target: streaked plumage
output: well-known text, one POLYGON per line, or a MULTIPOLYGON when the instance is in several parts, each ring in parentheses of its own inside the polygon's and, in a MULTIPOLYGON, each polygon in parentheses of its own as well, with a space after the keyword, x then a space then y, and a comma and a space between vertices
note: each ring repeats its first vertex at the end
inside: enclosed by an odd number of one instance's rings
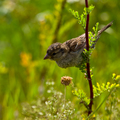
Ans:
MULTIPOLYGON (((80 65, 83 59, 81 55, 81 54, 83 51, 86 45, 86 41, 85 34, 84 34, 80 35, 80 36, 67 41, 63 43, 54 43, 48 47, 46 57, 45 55, 44 59, 50 59, 56 61, 56 62, 58 65, 59 66, 63 68, 71 67, 80 65)), ((96 40, 94 42, 96 43, 100 36, 100 34, 112 25, 112 22, 110 23, 100 30, 98 31, 98 35, 96 36, 96 40)), ((93 45, 92 47, 94 47, 93 45)))

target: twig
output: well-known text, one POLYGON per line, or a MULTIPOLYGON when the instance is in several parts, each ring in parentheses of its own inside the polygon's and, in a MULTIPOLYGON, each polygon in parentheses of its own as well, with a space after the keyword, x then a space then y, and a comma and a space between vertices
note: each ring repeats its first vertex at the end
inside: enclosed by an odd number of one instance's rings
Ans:
MULTIPOLYGON (((88 60, 87 67, 87 78, 89 83, 90 89, 90 101, 89 106, 88 115, 91 114, 92 110, 93 98, 93 89, 92 82, 90 74, 90 65, 88 60)), ((86 48, 88 52, 89 50, 89 43, 88 34, 89 20, 89 14, 87 14, 86 27, 85 33, 86 39, 86 48)), ((88 0, 85 0, 85 3, 87 9, 88 7, 88 0)))

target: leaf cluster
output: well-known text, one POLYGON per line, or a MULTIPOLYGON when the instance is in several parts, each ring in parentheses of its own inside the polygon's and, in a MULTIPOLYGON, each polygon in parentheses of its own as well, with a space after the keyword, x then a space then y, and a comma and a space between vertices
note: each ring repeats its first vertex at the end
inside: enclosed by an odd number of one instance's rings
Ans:
POLYGON ((82 25, 82 26, 85 31, 86 25, 86 18, 87 14, 91 13, 91 12, 94 8, 94 6, 92 5, 87 8, 85 7, 83 12, 80 16, 78 12, 79 11, 75 11, 71 9, 70 10, 70 11, 74 17, 78 20, 78 23, 82 25))
MULTIPOLYGON (((96 86, 94 84, 93 87, 93 92, 94 100, 97 96, 98 97, 106 91, 109 93, 110 92, 114 89, 118 88, 119 86, 120 88, 120 84, 119 84, 116 82, 120 79, 120 75, 113 74, 113 77, 112 78, 114 79, 114 83, 110 84, 112 83, 108 82, 107 83, 105 86, 104 82, 101 86, 98 82, 96 86)), ((83 90, 79 89, 80 90, 75 90, 71 92, 76 96, 77 96, 78 99, 80 99, 80 103, 84 103, 83 104, 87 109, 89 109, 88 104, 89 106, 90 100, 86 95, 86 94, 83 90)))

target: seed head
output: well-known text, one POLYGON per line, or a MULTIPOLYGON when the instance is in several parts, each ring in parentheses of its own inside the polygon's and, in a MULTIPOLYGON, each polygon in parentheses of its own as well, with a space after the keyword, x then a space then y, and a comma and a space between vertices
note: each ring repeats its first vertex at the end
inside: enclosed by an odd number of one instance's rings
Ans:
POLYGON ((64 86, 68 86, 72 81, 72 77, 67 76, 63 76, 62 78, 61 76, 61 84, 66 85, 64 86))

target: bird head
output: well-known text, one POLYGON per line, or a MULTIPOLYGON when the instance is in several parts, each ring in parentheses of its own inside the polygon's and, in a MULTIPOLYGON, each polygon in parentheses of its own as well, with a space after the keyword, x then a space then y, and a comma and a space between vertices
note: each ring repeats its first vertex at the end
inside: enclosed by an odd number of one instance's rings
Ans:
POLYGON ((60 59, 64 53, 65 51, 65 50, 61 45, 63 44, 59 43, 53 43, 52 45, 48 47, 46 57, 45 55, 44 59, 50 59, 56 61, 60 60, 60 59))

